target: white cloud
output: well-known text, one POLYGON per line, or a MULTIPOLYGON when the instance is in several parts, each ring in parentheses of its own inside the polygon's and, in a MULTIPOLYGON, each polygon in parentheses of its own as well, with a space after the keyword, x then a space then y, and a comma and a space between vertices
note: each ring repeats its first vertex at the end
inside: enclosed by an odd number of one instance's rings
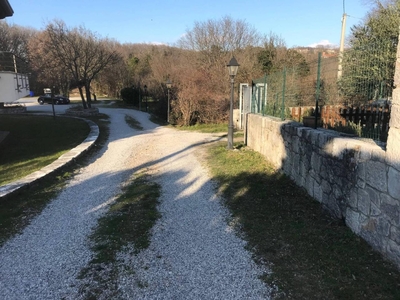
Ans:
POLYGON ((328 41, 330 40, 322 40, 318 42, 313 44, 308 45, 308 47, 312 47, 314 48, 318 46, 331 47, 336 46, 330 42, 328 41))

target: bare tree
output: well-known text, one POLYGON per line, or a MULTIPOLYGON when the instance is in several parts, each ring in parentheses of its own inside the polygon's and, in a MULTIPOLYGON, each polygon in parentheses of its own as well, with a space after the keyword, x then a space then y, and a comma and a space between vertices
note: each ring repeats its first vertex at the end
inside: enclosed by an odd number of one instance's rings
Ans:
POLYGON ((44 32, 39 32, 41 33, 36 34, 35 38, 30 40, 29 44, 28 44, 30 56, 30 64, 33 70, 37 75, 37 80, 45 87, 51 87, 55 86, 59 88, 60 92, 65 95, 69 95, 69 89, 72 76, 69 71, 64 65, 60 64, 57 58, 52 52, 47 51, 47 46, 50 42, 48 35, 44 32))
POLYGON ((10 52, 22 59, 27 60, 29 56, 28 47, 28 43, 31 38, 37 32, 33 29, 16 25, 9 25, 4 21, 0 21, 0 51, 5 51, 10 52))
POLYGON ((52 53, 59 63, 63 65, 69 71, 78 87, 81 97, 84 109, 91 107, 91 93, 90 89, 93 79, 104 69, 111 64, 119 62, 120 57, 110 46, 107 40, 101 39, 91 32, 83 27, 70 29, 61 21, 55 21, 47 25, 45 31, 49 38, 48 51, 52 53), (86 95, 86 101, 83 91, 84 86, 86 95))

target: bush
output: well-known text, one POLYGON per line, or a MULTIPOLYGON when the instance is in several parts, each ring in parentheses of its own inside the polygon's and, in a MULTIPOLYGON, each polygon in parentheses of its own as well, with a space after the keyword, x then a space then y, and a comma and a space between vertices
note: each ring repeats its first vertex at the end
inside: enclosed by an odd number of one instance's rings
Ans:
POLYGON ((133 88, 127 87, 122 89, 121 90, 120 92, 122 100, 127 104, 138 106, 139 102, 139 90, 133 88))

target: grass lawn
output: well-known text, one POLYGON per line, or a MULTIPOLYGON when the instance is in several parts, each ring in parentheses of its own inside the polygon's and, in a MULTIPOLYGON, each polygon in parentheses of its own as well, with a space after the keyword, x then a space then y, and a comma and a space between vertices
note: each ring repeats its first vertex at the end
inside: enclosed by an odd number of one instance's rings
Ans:
MULTIPOLYGON (((31 164, 32 152, 37 151, 41 154, 40 148, 46 154, 40 163, 30 167, 30 172, 57 158, 59 154, 69 150, 84 140, 89 132, 89 128, 86 122, 74 119, 57 117, 55 121, 52 117, 26 116, 0 116, 0 131, 9 128, 9 132, 17 132, 15 128, 19 128, 21 140, 11 139, 0 145, 1 160, 7 152, 13 159, 14 165, 11 169, 17 174, 25 173, 17 170, 19 165, 24 167, 31 164), (11 152, 11 145, 16 150, 11 152), (34 133, 37 138, 34 142, 34 133), (6 147, 10 147, 6 152, 6 147), (67 126, 71 126, 68 130, 67 126)), ((108 136, 107 121, 100 121, 108 116, 100 115, 90 119, 98 124, 100 131, 100 135, 95 145, 81 157, 75 160, 75 164, 68 165, 36 182, 25 189, 18 190, 17 192, 0 199, 0 246, 11 237, 25 228, 35 216, 39 214, 42 210, 62 189, 74 173, 80 166, 85 164, 88 158, 101 148, 108 136)), ((7 177, 2 161, 1 165, 3 177, 7 177)))
POLYGON ((54 120, 53 117, 28 115, 2 115, 0 118, 0 130, 10 132, 5 141, 0 144, 0 185, 4 185, 38 170, 54 161, 60 156, 82 142, 87 136, 90 130, 86 122, 82 120, 69 118, 57 117, 54 120))
POLYGON ((232 224, 236 224, 238 233, 248 241, 248 247, 254 254, 255 260, 265 263, 273 272, 261 278, 268 284, 277 286, 276 299, 400 299, 400 272, 391 264, 386 261, 363 240, 355 235, 342 221, 333 219, 323 211, 320 204, 292 182, 288 177, 275 171, 260 154, 240 145, 236 145, 239 150, 227 152, 225 143, 220 143, 209 148, 208 155, 208 165, 211 170, 213 178, 218 182, 226 205, 232 213, 232 224))

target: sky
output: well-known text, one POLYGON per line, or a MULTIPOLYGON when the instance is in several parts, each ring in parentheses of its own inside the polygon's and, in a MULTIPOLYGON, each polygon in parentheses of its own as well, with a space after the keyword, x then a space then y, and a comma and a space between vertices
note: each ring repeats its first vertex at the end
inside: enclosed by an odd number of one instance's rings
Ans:
MULTIPOLYGON (((277 0, 273 1, 263 0, 242 1, 234 0, 141 0, 43 0, 8 0, 14 11, 14 15, 6 19, 7 23, 40 29, 44 29, 45 25, 56 19, 62 20, 70 27, 83 26, 102 37, 114 39, 122 43, 149 43, 174 45, 187 31, 193 28, 195 22, 203 22, 211 19, 218 20, 225 16, 229 16, 235 20, 244 20, 261 34, 273 33, 279 35, 286 43, 287 47, 304 46, 312 46, 318 44, 328 44, 339 45, 340 41, 343 10, 343 0, 277 0)), ((371 8, 364 0, 344 0, 347 17, 346 36, 350 33, 351 26, 359 24, 371 8)))

